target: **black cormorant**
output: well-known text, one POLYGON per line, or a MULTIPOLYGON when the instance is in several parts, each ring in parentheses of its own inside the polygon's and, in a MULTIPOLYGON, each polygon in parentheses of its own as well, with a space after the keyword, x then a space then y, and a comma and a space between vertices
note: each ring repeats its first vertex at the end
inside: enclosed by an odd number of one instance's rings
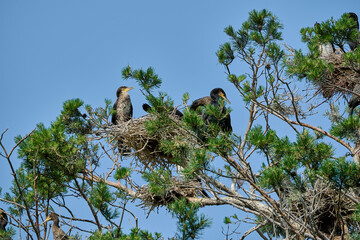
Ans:
MULTIPOLYGON (((348 104, 349 108, 349 115, 352 115, 355 108, 359 105, 360 105, 360 97, 357 95, 353 94, 348 104)), ((356 94, 360 94, 360 84, 356 84, 353 90, 353 92, 358 93, 356 94)))
POLYGON ((0 239, 3 240, 11 240, 11 238, 8 233, 7 233, 5 228, 8 223, 8 217, 4 210, 0 208, 0 239))
MULTIPOLYGON (((174 108, 168 112, 170 113, 168 114, 174 115, 180 120, 182 119, 183 115, 183 113, 176 108, 174 108)), ((150 113, 151 106, 145 103, 142 106, 143 110, 149 113, 150 113)))
POLYGON ((7 215, 4 210, 0 208, 0 230, 1 230, 5 231, 5 228, 8 222, 8 218, 7 215))
POLYGON ((65 240, 69 239, 69 238, 61 228, 60 229, 58 215, 56 213, 52 212, 53 213, 49 214, 44 222, 45 224, 48 221, 52 220, 53 222, 53 228, 52 226, 53 236, 54 240, 65 240))
POLYGON ((357 30, 358 36, 357 40, 355 41, 348 40, 347 42, 349 46, 352 51, 356 49, 360 42, 360 38, 359 25, 358 17, 355 13, 351 12, 349 12, 349 17, 353 19, 356 23, 355 29, 357 30))
MULTIPOLYGON (((132 119, 133 113, 133 107, 131 101, 130 96, 128 93, 129 90, 133 89, 133 87, 120 86, 122 87, 119 87, 116 94, 117 98, 116 102, 114 103, 113 108, 117 112, 112 115, 112 117, 111 121, 114 125, 118 125, 120 124, 128 121, 132 119)), ((118 139, 118 148, 120 153, 124 155, 126 155, 130 154, 131 150, 124 146, 122 141, 118 139)))
MULTIPOLYGON (((220 106, 219 99, 221 98, 225 100, 230 104, 230 101, 227 99, 226 94, 224 90, 220 88, 215 88, 210 92, 210 96, 204 97, 196 100, 191 104, 190 109, 195 110, 199 107, 202 106, 209 104, 219 108, 221 107, 221 114, 225 114, 227 110, 224 106, 220 106)), ((230 114, 228 114, 220 120, 214 116, 203 112, 202 117, 205 123, 205 125, 209 125, 211 123, 218 123, 221 128, 222 131, 227 133, 231 133, 232 131, 231 121, 230 114)), ((204 136, 200 136, 201 140, 205 140, 204 136)))

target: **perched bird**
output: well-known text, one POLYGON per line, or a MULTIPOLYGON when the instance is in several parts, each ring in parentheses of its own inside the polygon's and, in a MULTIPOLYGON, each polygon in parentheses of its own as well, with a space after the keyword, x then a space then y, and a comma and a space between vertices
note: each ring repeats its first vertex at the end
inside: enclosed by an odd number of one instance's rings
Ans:
POLYGON ((354 41, 355 40, 348 40, 347 42, 349 46, 352 51, 356 49, 360 42, 360 38, 359 25, 358 16, 354 13, 353 12, 349 12, 349 17, 355 21, 356 25, 354 29, 356 29, 358 34, 358 38, 354 41))
MULTIPOLYGON (((221 114, 225 114, 227 110, 224 106, 220 106, 219 99, 221 98, 225 100, 230 104, 231 104, 229 100, 227 99, 226 94, 223 89, 219 88, 215 88, 210 92, 210 96, 207 96, 196 100, 191 104, 190 108, 191 110, 195 110, 201 106, 204 106, 210 104, 216 107, 221 108, 221 114)), ((218 123, 221 128, 222 132, 228 133, 232 132, 232 130, 230 114, 228 114, 224 117, 221 119, 219 119, 214 116, 204 112, 202 115, 202 118, 205 123, 206 127, 207 126, 211 123, 218 123)), ((203 134, 199 134, 199 138, 203 141, 207 140, 203 134)))
MULTIPOLYGON (((353 94, 348 104, 349 110, 349 115, 353 115, 353 112, 355 108, 359 105, 360 105, 360 97, 354 94, 353 94)), ((360 84, 356 84, 353 90, 353 92, 360 94, 360 84)))
MULTIPOLYGON (((221 106, 219 102, 220 98, 224 99, 230 104, 232 103, 227 99, 226 94, 224 90, 220 88, 215 88, 210 92, 210 96, 203 97, 196 100, 192 102, 190 106, 190 110, 196 111, 200 107, 204 107, 210 104, 218 108, 221 108, 221 115, 225 114, 227 110, 225 106, 221 106)), ((232 132, 232 128, 231 124, 230 113, 221 119, 219 119, 207 113, 203 112, 202 114, 202 118, 205 124, 204 128, 197 132, 197 134, 201 141, 206 142, 207 139, 204 134, 207 130, 207 126, 211 123, 218 123, 220 127, 223 132, 228 133, 232 132)), ((209 198, 209 196, 205 190, 201 188, 201 195, 204 197, 209 198)), ((201 179, 197 177, 194 181, 201 183, 201 179)))
MULTIPOLYGON (((169 110, 169 114, 174 115, 180 120, 182 119, 183 115, 183 113, 176 108, 171 109, 173 110, 169 110)), ((151 106, 145 103, 142 106, 143 110, 149 113, 150 113, 151 106)))
POLYGON ((52 226, 53 236, 54 240, 65 240, 69 239, 69 238, 61 228, 60 230, 58 215, 56 213, 52 212, 53 213, 49 214, 44 222, 45 224, 48 221, 52 220, 53 222, 53 228, 52 226))
MULTIPOLYGON (((129 90, 133 89, 133 87, 120 86, 122 87, 119 87, 116 94, 117 98, 116 102, 114 103, 113 108, 117 112, 112 115, 112 117, 111 121, 114 125, 118 125, 128 121, 132 119, 133 113, 133 107, 131 101, 130 96, 128 93, 129 90)), ((131 150, 126 147, 121 140, 118 140, 118 143, 117 143, 119 151, 122 155, 126 155, 130 154, 131 150)))
POLYGON ((0 208, 0 232, 1 230, 5 231, 5 228, 8 222, 8 218, 7 215, 4 210, 0 208))
POLYGON ((206 96, 206 97, 201 98, 194 101, 193 102, 190 106, 190 110, 196 111, 199 107, 204 106, 211 103, 212 100, 210 96, 206 96))
MULTIPOLYGON (((318 49, 320 53, 320 57, 318 58, 327 59, 328 59, 332 53, 333 54, 336 50, 334 44, 333 44, 329 42, 325 43, 320 43, 318 49)), ((320 25, 317 21, 314 25, 315 32, 319 33, 318 32, 320 29, 320 25)))
POLYGON ((112 115, 112 120, 111 120, 113 124, 117 125, 130 120, 132 118, 133 114, 133 107, 131 101, 130 96, 128 93, 129 90, 133 89, 133 87, 127 87, 123 86, 118 88, 117 93, 116 92, 117 99, 114 105, 113 104, 113 109, 116 110, 116 113, 112 115))

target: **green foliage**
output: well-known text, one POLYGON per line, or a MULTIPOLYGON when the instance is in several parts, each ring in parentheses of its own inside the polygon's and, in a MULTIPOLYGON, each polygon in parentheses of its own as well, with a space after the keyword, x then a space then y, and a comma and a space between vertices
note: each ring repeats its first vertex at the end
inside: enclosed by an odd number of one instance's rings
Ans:
POLYGON ((160 240, 162 236, 160 233, 154 233, 154 235, 145 230, 141 230, 137 228, 132 228, 129 234, 125 234, 120 231, 118 235, 117 230, 104 232, 100 231, 95 232, 90 238, 90 240, 160 240))
POLYGON ((332 134, 343 139, 344 138, 350 141, 356 142, 360 137, 359 134, 360 125, 360 121, 359 116, 349 116, 349 118, 339 121, 332 125, 330 132, 332 134))
POLYGON ((319 173, 321 165, 332 157, 333 153, 332 147, 329 145, 318 141, 320 140, 313 136, 307 131, 302 132, 304 133, 297 135, 296 142, 290 142, 287 137, 283 138, 277 137, 276 132, 270 129, 265 132, 263 131, 261 126, 255 126, 249 134, 249 142, 266 155, 269 164, 273 165, 267 168, 264 165, 259 180, 261 186, 271 189, 281 187, 284 181, 288 179, 292 182, 297 189, 302 190, 304 186, 310 183, 314 180, 314 176, 319 173), (302 169, 304 169, 304 173, 307 177, 305 179, 301 179, 297 173, 302 169))
MULTIPOLYGON (((51 198, 62 192, 66 191, 65 184, 71 181, 76 175, 84 169, 85 159, 90 160, 94 158, 94 152, 96 152, 96 148, 89 145, 86 134, 89 132, 89 126, 84 116, 79 112, 78 108, 84 103, 78 99, 65 101, 61 114, 54 123, 53 121, 50 127, 46 128, 42 123, 37 125, 36 130, 26 139, 19 145, 18 152, 19 158, 23 159, 22 167, 23 171, 18 175, 22 178, 30 185, 25 188, 34 190, 34 182, 35 184, 37 193, 40 197, 51 198)), ((22 136, 18 136, 14 139, 17 142, 21 140, 22 136)))
POLYGON ((284 51, 282 50, 278 44, 274 42, 270 42, 267 46, 267 55, 270 59, 274 65, 276 65, 280 63, 285 55, 284 51))
POLYGON ((192 179, 196 178, 196 174, 200 172, 204 169, 208 168, 209 164, 209 157, 210 157, 206 149, 201 148, 199 149, 195 149, 192 153, 189 160, 186 165, 181 171, 184 176, 185 179, 192 179))
POLYGON ((0 230, 0 239, 6 240, 10 240, 13 239, 13 238, 15 234, 15 229, 11 227, 7 227, 6 231, 0 230))
POLYGON ((158 196, 164 196, 167 192, 169 188, 171 185, 171 175, 169 171, 167 170, 162 169, 158 169, 150 172, 145 172, 143 175, 144 180, 146 180, 149 184, 149 192, 156 194, 158 196))
POLYGON ((220 45, 220 49, 217 53, 218 59, 221 64, 228 65, 233 61, 235 57, 234 58, 234 53, 232 49, 231 50, 231 45, 230 43, 226 43, 221 46, 220 45))
POLYGON ((204 122, 202 119, 201 114, 201 109, 199 107, 198 112, 190 111, 187 109, 183 112, 184 116, 183 115, 182 121, 185 125, 186 126, 198 136, 201 132, 205 123, 204 122))
POLYGON ((105 182, 101 181, 101 182, 96 183, 93 187, 90 193, 90 200, 94 207, 98 209, 99 209, 103 216, 107 219, 112 219, 117 217, 119 213, 115 210, 111 211, 109 204, 116 200, 111 192, 110 193, 109 187, 105 182))
POLYGON ((302 28, 300 32, 302 36, 302 41, 308 44, 309 53, 305 54, 300 50, 295 52, 293 59, 288 62, 287 69, 288 74, 296 76, 301 79, 306 77, 308 80, 316 83, 322 80, 322 77, 325 72, 334 72, 333 65, 324 60, 319 58, 320 55, 319 46, 326 44, 332 44, 335 48, 339 48, 343 52, 344 64, 349 65, 353 65, 360 62, 360 51, 353 51, 346 52, 345 44, 348 40, 357 41, 359 34, 356 29, 354 19, 349 18, 348 14, 343 14, 341 18, 336 21, 332 19, 321 23, 313 27, 302 28))
POLYGON ((160 150, 162 151, 169 156, 172 156, 172 162, 173 162, 181 166, 184 166, 189 157, 189 156, 193 150, 189 144, 188 140, 183 137, 185 136, 176 136, 173 138, 174 139, 161 141, 161 142, 160 150))
POLYGON ((241 83, 242 81, 246 79, 246 75, 243 74, 243 75, 236 76, 235 74, 229 74, 227 78, 229 82, 234 83, 232 84, 237 84, 237 85, 241 83))
POLYGON ((356 68, 360 62, 360 48, 357 48, 353 51, 347 52, 347 53, 343 55, 344 63, 344 65, 352 67, 353 69, 357 69, 356 68))
POLYGON ((130 176, 131 174, 131 169, 125 167, 121 167, 117 169, 114 176, 115 179, 118 180, 124 179, 130 176))
POLYGON ((300 50, 295 50, 294 56, 290 63, 287 66, 287 73, 296 76, 300 79, 306 78, 311 81, 318 82, 320 81, 325 72, 333 72, 333 66, 324 60, 314 56, 310 54, 305 54, 300 50))
POLYGON ((282 40, 281 33, 280 31, 283 27, 275 16, 269 11, 264 9, 260 11, 254 10, 250 12, 248 20, 244 22, 239 30, 235 31, 232 26, 227 27, 224 31, 232 40, 230 44, 228 43, 224 44, 220 49, 218 53, 219 61, 220 63, 224 63, 220 57, 227 56, 232 56, 232 54, 228 54, 231 45, 234 49, 234 50, 243 55, 243 54, 248 56, 250 60, 254 54, 254 47, 259 47, 264 46, 271 42, 275 40, 282 40))
POLYGON ((80 135, 84 135, 90 133, 91 128, 90 124, 86 121, 86 114, 81 114, 79 110, 79 108, 83 105, 83 101, 79 99, 72 99, 64 102, 60 117, 58 118, 58 122, 66 128, 64 129, 66 133, 71 134, 72 133, 80 135))
POLYGON ((343 157, 332 160, 328 159, 323 161, 320 174, 324 176, 325 178, 330 180, 334 185, 335 188, 340 189, 347 189, 350 187, 359 186, 360 182, 360 167, 356 163, 348 161, 343 157))
POLYGON ((266 150, 270 151, 270 149, 277 140, 277 136, 275 131, 270 129, 264 133, 261 126, 259 125, 253 128, 249 134, 249 142, 254 145, 258 147, 257 148, 263 151, 267 151, 266 150))
POLYGON ((168 207, 171 212, 172 216, 178 218, 177 225, 177 232, 174 239, 180 239, 184 240, 189 239, 198 239, 201 235, 201 231, 210 226, 211 222, 210 219, 206 218, 203 214, 199 215, 197 213, 199 209, 198 204, 187 202, 187 200, 183 198, 184 199, 177 200, 173 203, 168 206, 168 207))
POLYGON ((141 87, 145 91, 150 94, 154 88, 159 88, 162 82, 162 81, 158 76, 158 75, 154 73, 154 69, 150 67, 145 71, 141 69, 137 70, 132 70, 130 66, 128 66, 122 70, 122 75, 124 79, 129 79, 131 78, 136 80, 136 81, 141 87))

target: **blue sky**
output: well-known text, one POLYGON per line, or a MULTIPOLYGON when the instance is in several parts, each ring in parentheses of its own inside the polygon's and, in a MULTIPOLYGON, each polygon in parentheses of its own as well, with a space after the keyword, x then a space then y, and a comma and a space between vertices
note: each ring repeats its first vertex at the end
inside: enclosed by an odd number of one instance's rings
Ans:
MULTIPOLYGON (((283 34, 284 42, 297 49, 305 47, 300 40, 299 30, 303 27, 312 26, 316 21, 321 22, 331 17, 338 18, 345 12, 351 11, 360 15, 360 4, 358 0, 329 1, 330 0, 302 1, 268 1, 264 0, 252 1, 203 1, 131 1, 109 0, 101 1, 87 0, 45 1, 33 0, 29 1, 4 0, 0 2, 0 133, 9 128, 3 139, 7 148, 13 147, 13 137, 19 134, 24 135, 34 129, 37 123, 43 122, 48 126, 58 115, 65 100, 77 97, 94 107, 103 106, 105 97, 115 100, 116 89, 120 86, 125 85, 136 87, 130 92, 134 108, 134 117, 139 117, 145 114, 141 108, 144 98, 135 82, 124 82, 121 78, 121 69, 129 64, 134 68, 145 68, 152 66, 163 81, 161 91, 167 92, 173 99, 177 105, 181 103, 182 94, 189 91, 190 101, 209 94, 210 90, 216 87, 221 87, 225 90, 232 105, 232 119, 234 132, 242 133, 241 112, 241 98, 227 81, 223 68, 217 61, 215 53, 221 44, 228 40, 222 29, 231 24, 237 29, 247 18, 249 11, 267 9, 277 16, 284 26, 283 34)), ((162 216, 154 213, 147 220, 140 211, 139 220, 148 230, 164 232, 166 237, 172 236, 175 226, 175 221, 169 221, 170 216, 161 211, 162 216), (154 221, 158 226, 152 228, 154 221)), ((204 232, 204 239, 222 239, 221 224, 224 214, 232 214, 236 210, 227 208, 224 212, 217 211, 214 207, 208 210, 209 216, 213 218, 212 228, 204 232)), ((7 191, 11 180, 10 169, 5 159, 0 159, 0 179, 3 192, 7 191)), ((12 158, 15 166, 19 166, 19 160, 12 158)), ((0 202, 0 207, 5 208, 4 204, 0 202)), ((243 232, 247 229, 243 228, 239 232, 243 232)))

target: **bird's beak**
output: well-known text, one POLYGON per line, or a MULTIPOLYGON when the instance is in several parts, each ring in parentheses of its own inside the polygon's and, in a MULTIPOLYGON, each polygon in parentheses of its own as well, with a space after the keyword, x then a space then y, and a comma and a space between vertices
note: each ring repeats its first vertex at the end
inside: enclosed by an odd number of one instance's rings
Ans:
POLYGON ((231 104, 231 103, 222 92, 221 94, 220 92, 220 96, 224 99, 230 104, 231 104))
POLYGON ((48 216, 44 222, 41 224, 44 224, 50 220, 51 220, 50 216, 48 216))
POLYGON ((135 87, 129 87, 123 90, 125 91, 126 92, 127 92, 134 88, 135 87))

